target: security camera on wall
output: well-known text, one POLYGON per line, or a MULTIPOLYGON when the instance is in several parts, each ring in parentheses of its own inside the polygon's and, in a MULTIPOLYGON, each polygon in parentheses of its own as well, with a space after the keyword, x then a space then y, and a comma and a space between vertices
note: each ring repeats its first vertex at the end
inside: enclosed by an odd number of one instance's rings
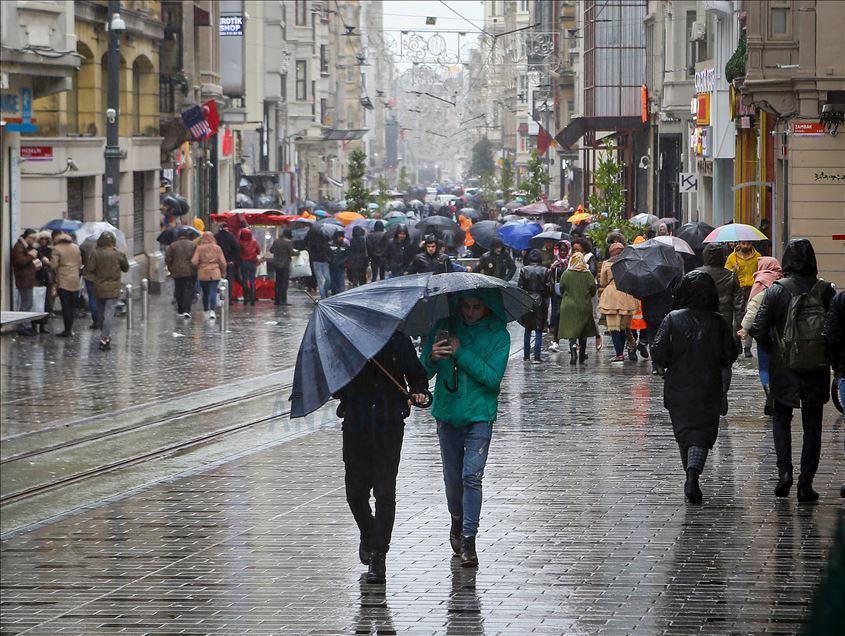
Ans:
POLYGON ((648 169, 649 165, 650 165, 650 161, 649 157, 644 155, 640 158, 639 163, 639 168, 644 169, 648 169))

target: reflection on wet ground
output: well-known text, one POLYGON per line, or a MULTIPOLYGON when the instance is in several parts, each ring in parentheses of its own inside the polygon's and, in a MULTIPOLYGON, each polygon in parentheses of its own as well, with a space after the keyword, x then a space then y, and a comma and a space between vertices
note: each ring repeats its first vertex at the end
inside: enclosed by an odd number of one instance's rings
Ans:
MULTIPOLYGON (((661 380, 650 375, 647 361, 611 366, 604 351, 574 369, 562 355, 537 366, 510 361, 484 483, 484 501, 478 545, 481 568, 465 571, 452 561, 436 434, 429 412, 417 412, 408 423, 398 485, 397 517, 385 586, 367 586, 357 555, 358 535, 345 502, 339 426, 333 424, 217 467, 162 483, 35 530, 4 537, 2 544, 3 633, 90 633, 443 634, 689 634, 797 633, 807 615, 813 590, 819 582, 841 503, 843 429, 832 408, 826 409, 822 459, 816 485, 823 498, 817 506, 798 506, 794 497, 778 501, 772 493, 776 477, 771 425, 761 414, 762 394, 751 361, 740 361, 735 370, 730 409, 703 476, 704 506, 690 507, 682 499, 683 475, 668 419, 662 407, 661 380)), ((229 373, 192 359, 210 377, 229 373)))

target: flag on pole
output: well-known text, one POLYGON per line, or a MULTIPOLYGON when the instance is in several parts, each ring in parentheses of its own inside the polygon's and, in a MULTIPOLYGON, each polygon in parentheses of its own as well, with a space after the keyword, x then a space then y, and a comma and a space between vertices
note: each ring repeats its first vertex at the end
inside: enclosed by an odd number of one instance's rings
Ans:
POLYGON ((538 124, 539 128, 537 139, 537 145, 538 155, 543 156, 547 151, 552 141, 551 137, 548 133, 543 127, 544 126, 538 124))
POLYGON ((205 119, 209 126, 212 135, 217 133, 219 128, 220 120, 215 100, 212 99, 202 105, 202 109, 205 119))
POLYGON ((204 116, 203 109, 195 105, 180 113, 184 124, 191 134, 194 140, 199 141, 203 140, 212 135, 212 131, 204 116))

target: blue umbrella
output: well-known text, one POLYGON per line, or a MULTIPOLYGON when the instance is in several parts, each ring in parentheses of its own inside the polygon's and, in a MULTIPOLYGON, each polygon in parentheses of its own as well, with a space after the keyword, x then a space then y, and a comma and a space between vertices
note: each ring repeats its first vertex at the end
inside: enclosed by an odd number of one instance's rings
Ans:
POLYGON ((512 249, 523 250, 530 248, 530 240, 536 235, 542 232, 542 227, 539 223, 533 222, 526 222, 512 221, 503 225, 499 230, 500 236, 504 244, 512 249))
POLYGON ((318 409, 357 375, 368 361, 378 353, 397 330, 409 335, 427 335, 437 321, 452 314, 453 294, 471 290, 503 321, 517 320, 533 309, 534 301, 530 295, 513 284, 482 274, 452 272, 445 274, 419 274, 378 281, 352 289, 318 302, 307 326, 297 357, 291 399, 291 417, 302 417, 318 409))
POLYGON ((67 232, 75 232, 81 228, 82 222, 70 219, 53 219, 40 229, 45 230, 67 232))
POLYGON ((320 209, 313 211, 314 215, 318 217, 327 217, 331 215, 326 211, 321 209, 320 209))
POLYGON ((377 210, 379 209, 379 205, 376 203, 372 202, 367 205, 367 207, 368 209, 373 210, 377 210))

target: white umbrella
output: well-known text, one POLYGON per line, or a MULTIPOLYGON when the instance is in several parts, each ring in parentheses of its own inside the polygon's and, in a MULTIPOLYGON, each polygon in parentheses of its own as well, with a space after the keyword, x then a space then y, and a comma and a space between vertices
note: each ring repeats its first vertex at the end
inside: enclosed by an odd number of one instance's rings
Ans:
POLYGON ((109 232, 114 235, 116 242, 116 248, 120 251, 127 253, 128 249, 126 238, 122 231, 107 222, 101 221, 97 222, 85 222, 76 232, 76 237, 80 246, 85 240, 92 239, 96 240, 104 232, 109 232))
POLYGON ((659 218, 654 215, 646 213, 641 213, 632 217, 630 220, 631 223, 639 225, 650 225, 656 227, 660 222, 659 218))
POLYGON ((684 240, 675 236, 666 235, 662 236, 658 236, 654 238, 655 241, 672 246, 676 252, 685 253, 694 255, 695 253, 691 246, 684 240))

